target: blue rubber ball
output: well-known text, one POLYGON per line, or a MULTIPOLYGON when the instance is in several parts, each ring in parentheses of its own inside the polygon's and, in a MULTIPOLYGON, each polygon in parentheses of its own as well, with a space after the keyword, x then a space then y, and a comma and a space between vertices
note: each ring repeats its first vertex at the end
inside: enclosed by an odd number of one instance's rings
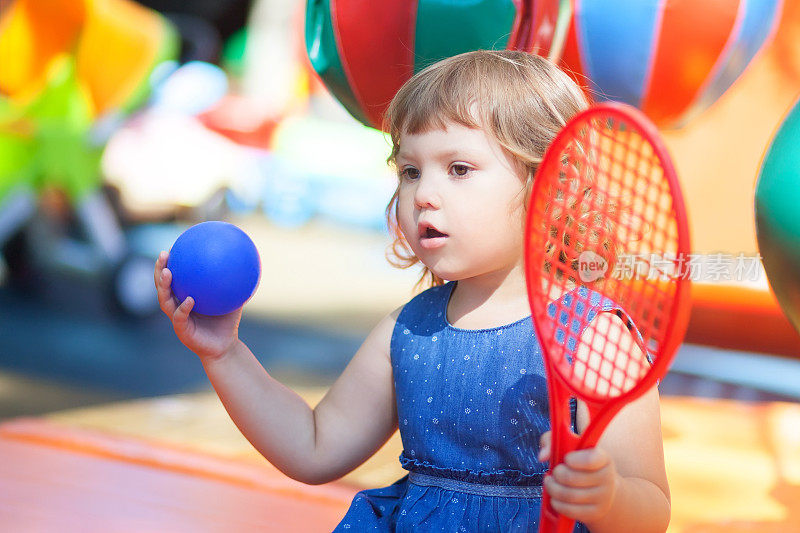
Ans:
POLYGON ((195 225, 180 235, 170 250, 167 266, 172 274, 172 290, 180 303, 189 295, 196 301, 192 312, 214 316, 226 314, 242 306, 253 294, 260 278, 260 259, 255 245, 245 232, 234 225, 218 221, 210 221, 195 225))

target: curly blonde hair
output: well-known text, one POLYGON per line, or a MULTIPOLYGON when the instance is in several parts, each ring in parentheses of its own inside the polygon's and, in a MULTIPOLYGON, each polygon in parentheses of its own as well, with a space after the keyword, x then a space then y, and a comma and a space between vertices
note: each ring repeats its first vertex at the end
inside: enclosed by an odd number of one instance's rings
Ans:
MULTIPOLYGON (((383 128, 391 137, 392 149, 387 161, 396 170, 396 157, 400 148, 399 141, 401 133, 414 134, 444 128, 449 122, 472 128, 481 129, 493 138, 511 158, 521 176, 525 176, 525 209, 535 174, 547 148, 556 135, 571 117, 588 106, 586 95, 571 78, 550 61, 538 56, 515 50, 479 50, 450 57, 427 67, 408 80, 395 95, 385 114, 383 128)), ((408 268, 420 262, 402 235, 397 219, 398 185, 386 209, 387 224, 394 239, 387 252, 387 258, 392 265, 401 268, 408 268)), ((423 265, 422 274, 415 288, 440 285, 445 282, 423 265)))

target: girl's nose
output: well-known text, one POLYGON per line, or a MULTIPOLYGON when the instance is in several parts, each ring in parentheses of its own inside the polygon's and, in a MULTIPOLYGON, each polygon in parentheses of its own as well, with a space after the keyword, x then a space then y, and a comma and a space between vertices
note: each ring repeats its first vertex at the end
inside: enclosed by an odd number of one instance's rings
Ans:
POLYGON ((420 208, 428 208, 437 209, 441 207, 440 191, 434 176, 428 176, 424 178, 421 175, 417 182, 414 197, 415 205, 420 208))

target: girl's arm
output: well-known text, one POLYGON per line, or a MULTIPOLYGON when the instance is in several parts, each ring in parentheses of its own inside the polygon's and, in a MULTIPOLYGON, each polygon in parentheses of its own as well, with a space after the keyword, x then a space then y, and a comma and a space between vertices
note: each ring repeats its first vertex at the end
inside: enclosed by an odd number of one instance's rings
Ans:
POLYGON ((241 340, 221 357, 202 360, 205 370, 215 390, 230 416, 242 433, 267 460, 289 477, 310 484, 320 484, 335 480, 350 472, 374 454, 391 436, 397 428, 397 420, 392 371, 389 356, 389 344, 398 310, 383 319, 369 335, 343 372, 314 410, 297 394, 270 376, 241 340))
MULTIPOLYGON (((654 386, 650 391, 621 410, 607 427, 596 448, 602 463, 602 455, 608 455, 608 467, 615 472, 612 482, 616 484, 610 506, 604 516, 585 522, 593 533, 626 531, 649 532, 665 532, 669 523, 671 511, 670 493, 665 469, 661 428, 658 390, 654 386)), ((573 465, 591 468, 599 462, 588 453, 586 457, 573 457, 573 465)), ((584 406, 584 417, 589 418, 584 406)), ((579 410, 579 425, 581 416, 579 410)))
POLYGON ((230 416, 242 433, 265 458, 288 476, 305 483, 319 484, 334 480, 350 472, 376 452, 397 429, 397 420, 393 380, 389 351, 390 340, 400 308, 384 318, 367 337, 344 371, 314 410, 297 394, 270 376, 248 348, 237 338, 241 309, 224 316, 212 317, 190 314, 194 302, 189 297, 178 306, 170 289, 171 274, 165 266, 168 256, 163 251, 155 265, 154 279, 161 308, 171 320, 177 336, 187 347, 198 355, 213 386, 230 416))
MULTIPOLYGON (((670 518, 670 495, 664 461, 658 390, 654 387, 641 397, 624 407, 609 424, 595 448, 573 452, 565 456, 565 463, 554 468, 552 479, 547 480, 547 489, 558 512, 584 522, 593 533, 628 531, 645 532, 665 532, 670 518)), ((596 328, 607 327, 627 331, 621 319, 612 313, 601 313, 596 319, 596 328)), ((579 431, 583 431, 589 423, 588 409, 579 402, 577 423, 579 431)), ((630 337, 630 354, 644 361, 644 355, 630 337)), ((545 445, 545 457, 549 455, 549 438, 545 445)))

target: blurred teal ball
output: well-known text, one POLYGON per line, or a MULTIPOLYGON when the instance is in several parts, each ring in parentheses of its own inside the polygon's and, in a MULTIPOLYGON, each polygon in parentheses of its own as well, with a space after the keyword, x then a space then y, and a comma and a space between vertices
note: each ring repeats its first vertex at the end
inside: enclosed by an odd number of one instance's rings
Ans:
POLYGON ((798 100, 782 122, 765 154, 756 184, 755 199, 756 233, 760 252, 769 282, 783 311, 798 331, 800 331, 800 100, 798 100))
POLYGON ((196 301, 192 312, 214 316, 223 315, 242 307, 254 292, 259 282, 261 270, 260 258, 255 245, 246 233, 233 224, 217 221, 211 221, 198 224, 188 229, 177 238, 170 251, 167 266, 172 274, 172 291, 180 303, 189 295, 196 301))

